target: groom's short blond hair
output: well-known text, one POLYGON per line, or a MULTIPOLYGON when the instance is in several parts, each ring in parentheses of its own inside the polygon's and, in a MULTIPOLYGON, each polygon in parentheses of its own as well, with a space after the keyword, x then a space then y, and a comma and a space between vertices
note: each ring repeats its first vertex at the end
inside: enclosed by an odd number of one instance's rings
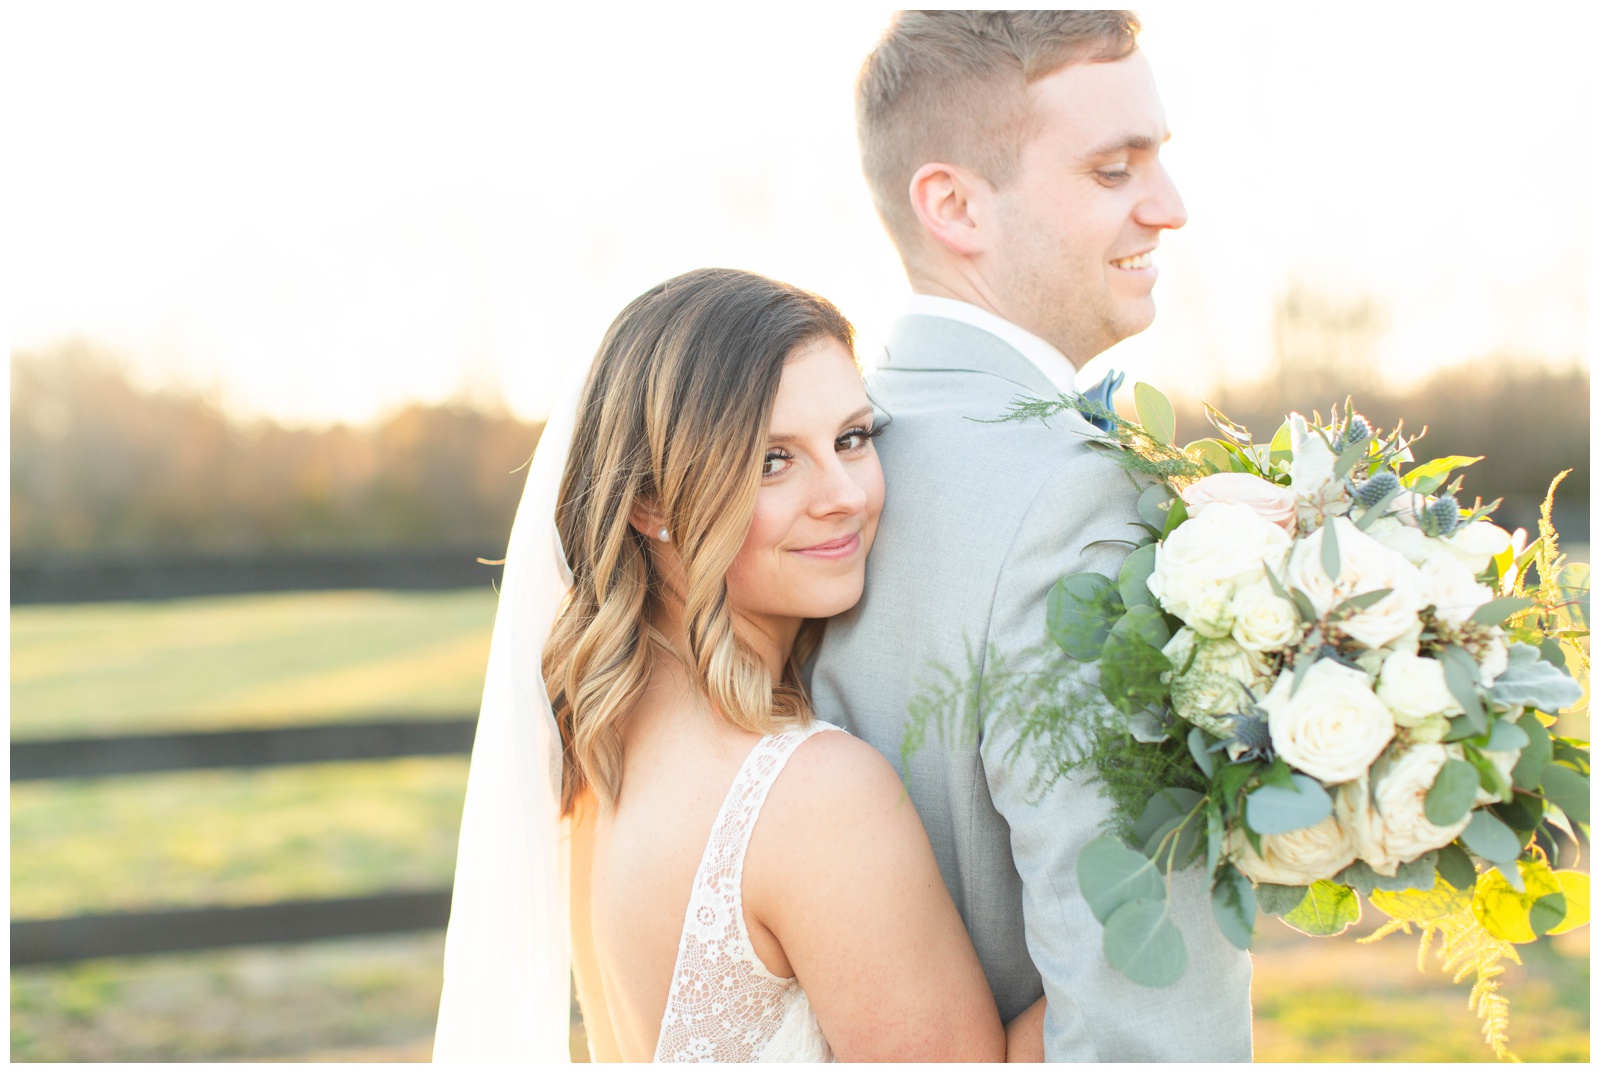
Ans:
POLYGON ((914 246, 919 230, 907 196, 911 177, 922 164, 936 161, 972 169, 998 189, 1010 181, 1031 128, 1026 86, 1073 62, 1119 60, 1134 51, 1140 25, 1134 12, 1115 10, 1021 11, 937 11, 900 11, 861 69, 856 90, 857 127, 863 170, 881 219, 904 257, 914 246))

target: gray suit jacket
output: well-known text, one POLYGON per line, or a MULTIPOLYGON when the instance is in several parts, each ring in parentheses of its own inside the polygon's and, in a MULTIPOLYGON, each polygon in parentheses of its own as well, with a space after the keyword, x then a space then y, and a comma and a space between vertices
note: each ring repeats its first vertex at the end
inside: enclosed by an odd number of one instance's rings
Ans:
POLYGON ((939 317, 911 316, 899 320, 870 393, 893 421, 877 443, 888 492, 858 607, 831 621, 812 670, 815 711, 874 745, 899 768, 927 831, 951 895, 966 924, 1005 1021, 1047 994, 1046 1053, 1050 1061, 1248 1061, 1251 1057, 1248 956, 1229 945, 1212 922, 1205 880, 1196 868, 1174 877, 1173 910, 1189 951, 1189 969, 1179 983, 1163 989, 1141 988, 1111 969, 1102 952, 1101 929, 1078 890, 1074 861, 1081 846, 1099 834, 1109 805, 1085 780, 1063 780, 1042 795, 1030 791, 1032 769, 1004 759, 1015 730, 990 720, 975 741, 930 739, 904 766, 899 755, 909 703, 940 665, 964 675, 969 652, 1021 653, 1045 640, 1045 594, 1064 574, 1091 569, 1115 577, 1128 546, 1091 542, 1132 537, 1137 491, 1113 461, 1071 433, 1093 431, 1075 415, 1039 422, 983 424, 969 419, 999 417, 1018 395, 1056 396, 1044 373, 1004 342, 977 328, 939 317))

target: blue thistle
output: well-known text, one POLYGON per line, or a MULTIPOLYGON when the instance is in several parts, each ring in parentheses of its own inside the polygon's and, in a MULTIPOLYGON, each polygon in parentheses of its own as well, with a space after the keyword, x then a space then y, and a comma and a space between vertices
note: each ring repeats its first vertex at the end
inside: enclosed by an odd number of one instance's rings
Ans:
POLYGON ((1460 508, 1457 501, 1452 495, 1442 494, 1425 511, 1426 528, 1431 536, 1448 537, 1461 526, 1460 508))
POLYGON ((1273 754, 1271 739, 1267 722, 1258 716, 1239 714, 1232 717, 1231 736, 1218 744, 1220 748, 1228 750, 1230 756, 1237 752, 1236 761, 1254 760, 1270 761, 1273 754))
POLYGON ((1398 476, 1391 470, 1386 468, 1380 470, 1369 479, 1357 484, 1355 495, 1356 500, 1361 506, 1370 508, 1374 506, 1392 493, 1398 491, 1401 486, 1398 476))
POLYGON ((1349 419, 1344 436, 1340 440, 1341 449, 1369 439, 1372 434, 1372 430, 1365 418, 1358 414, 1352 414, 1349 419))

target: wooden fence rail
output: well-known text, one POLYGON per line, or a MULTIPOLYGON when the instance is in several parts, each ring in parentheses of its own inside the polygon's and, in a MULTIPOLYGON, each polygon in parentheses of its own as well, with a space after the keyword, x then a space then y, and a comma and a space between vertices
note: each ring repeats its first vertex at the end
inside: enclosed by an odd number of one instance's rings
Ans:
POLYGON ((11 742, 11 781, 92 777, 226 767, 253 767, 470 753, 476 720, 472 715, 429 719, 395 719, 215 732, 196 732, 15 741, 11 742))
MULTIPOLYGON (((11 966, 69 962, 93 958, 140 955, 441 929, 448 921, 451 891, 441 890, 386 892, 364 897, 285 901, 264 905, 222 906, 42 919, 15 919, 10 922, 11 966)), ((249 767, 470 753, 476 717, 451 717, 426 720, 388 720, 216 732, 24 741, 11 742, 11 781, 76 778, 227 767, 249 767)))

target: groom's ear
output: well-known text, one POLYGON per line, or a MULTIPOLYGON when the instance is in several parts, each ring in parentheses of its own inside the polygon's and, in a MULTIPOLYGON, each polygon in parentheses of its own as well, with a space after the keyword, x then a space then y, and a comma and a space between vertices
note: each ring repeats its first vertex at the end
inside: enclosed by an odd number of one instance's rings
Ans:
POLYGON ((913 174, 908 191, 912 208, 924 230, 932 239, 958 255, 970 255, 982 249, 978 221, 982 214, 976 211, 988 190, 987 184, 966 169, 943 163, 926 163, 913 174))

